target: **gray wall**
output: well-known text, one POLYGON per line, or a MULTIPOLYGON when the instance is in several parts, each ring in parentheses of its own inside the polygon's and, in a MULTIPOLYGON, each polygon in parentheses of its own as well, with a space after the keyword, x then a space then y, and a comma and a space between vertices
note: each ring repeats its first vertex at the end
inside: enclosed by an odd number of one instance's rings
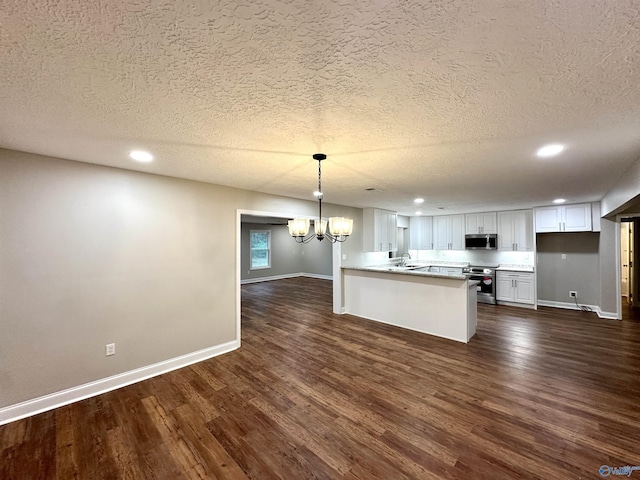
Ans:
POLYGON ((595 232, 581 232, 579 233, 549 233, 537 235, 537 278, 538 300, 572 303, 575 301, 569 297, 569 290, 574 290, 578 292, 578 300, 579 304, 600 305, 600 277, 599 234, 595 232), (566 254, 566 260, 561 259, 561 254, 566 254))
POLYGON ((603 312, 616 313, 619 309, 621 298, 618 294, 617 286, 620 280, 617 274, 617 265, 621 261, 616 254, 617 250, 617 244, 620 240, 616 233, 619 230, 620 224, 602 217, 599 250, 600 290, 600 307, 603 312))
MULTIPOLYGON (((0 330, 3 339, 0 349, 0 408, 227 342, 236 340, 236 294, 239 288, 236 266, 238 209, 296 215, 314 215, 317 203, 177 179, 0 149, 0 330), (117 345, 116 356, 105 357, 104 346, 114 341, 117 345)), ((362 210, 326 204, 326 216, 342 215, 354 218, 354 236, 342 246, 349 259, 361 259, 362 210)))
POLYGON ((332 254, 331 243, 327 240, 320 241, 314 240, 306 244, 297 244, 288 232, 288 227, 284 225, 277 225, 242 223, 241 236, 241 280, 255 279, 290 274, 305 273, 332 276, 332 254), (250 270, 250 230, 271 230, 271 268, 266 269, 250 270))

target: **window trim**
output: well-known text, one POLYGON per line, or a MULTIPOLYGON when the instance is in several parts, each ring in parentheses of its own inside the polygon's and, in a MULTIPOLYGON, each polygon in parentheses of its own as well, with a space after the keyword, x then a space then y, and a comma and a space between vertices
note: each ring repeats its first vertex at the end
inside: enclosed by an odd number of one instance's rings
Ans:
POLYGON ((267 269, 271 268, 271 256, 272 258, 271 249, 271 230, 255 230, 251 229, 249 237, 250 263, 250 270, 258 270, 267 269), (268 245, 267 249, 256 249, 259 250, 267 250, 267 266, 253 266, 253 260, 254 250, 251 245, 252 237, 254 233, 262 234, 266 233, 268 240, 268 245))

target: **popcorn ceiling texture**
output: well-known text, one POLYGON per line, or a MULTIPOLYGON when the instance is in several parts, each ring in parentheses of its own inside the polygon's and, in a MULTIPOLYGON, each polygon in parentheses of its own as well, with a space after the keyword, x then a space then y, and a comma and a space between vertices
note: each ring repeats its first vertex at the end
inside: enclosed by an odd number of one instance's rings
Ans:
POLYGON ((0 147, 310 199, 317 169, 310 156, 320 150, 329 156, 323 164, 325 202, 384 207, 412 214, 411 198, 420 194, 427 199, 422 211, 434 213, 515 208, 546 204, 559 195, 573 202, 598 200, 640 154, 640 2, 628 0, 533 0, 529 2, 460 0, 422 2, 392 1, 140 1, 4 0, 0 9, 0 102, 0 147), (542 161, 533 155, 538 146, 555 140, 569 146, 563 157, 542 161), (133 148, 149 149, 157 158, 152 164, 133 164, 126 155, 133 148), (364 192, 373 185, 384 192, 364 192))

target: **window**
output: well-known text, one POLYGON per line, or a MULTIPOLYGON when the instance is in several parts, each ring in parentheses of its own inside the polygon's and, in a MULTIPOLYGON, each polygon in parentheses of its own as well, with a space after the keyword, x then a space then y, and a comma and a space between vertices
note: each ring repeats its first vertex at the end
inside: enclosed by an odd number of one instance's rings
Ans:
POLYGON ((270 238, 271 232, 267 230, 266 231, 250 230, 250 243, 251 269, 258 269, 271 268, 270 238))

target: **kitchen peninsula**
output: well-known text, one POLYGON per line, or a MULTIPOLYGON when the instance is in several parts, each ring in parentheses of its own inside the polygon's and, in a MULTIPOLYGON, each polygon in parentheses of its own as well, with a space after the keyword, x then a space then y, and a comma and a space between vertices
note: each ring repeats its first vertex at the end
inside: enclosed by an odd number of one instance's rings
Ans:
POLYGON ((477 281, 469 281, 464 275, 432 273, 427 269, 386 266, 352 266, 342 268, 344 296, 344 313, 462 342, 467 343, 476 332, 477 312, 477 296, 476 289, 477 281))

